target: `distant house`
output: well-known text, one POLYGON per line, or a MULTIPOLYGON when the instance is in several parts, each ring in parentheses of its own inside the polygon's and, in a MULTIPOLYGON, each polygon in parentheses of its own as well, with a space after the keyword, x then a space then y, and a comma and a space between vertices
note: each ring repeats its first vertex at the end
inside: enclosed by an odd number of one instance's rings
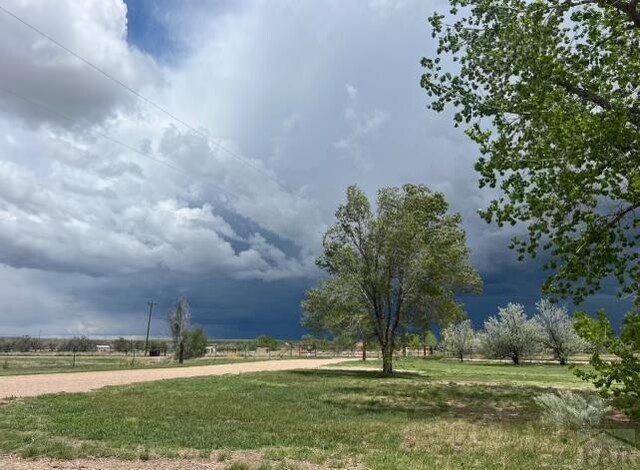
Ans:
POLYGON ((206 355, 214 355, 216 354, 216 350, 215 346, 207 346, 205 352, 206 355))
POLYGON ((97 345, 96 346, 96 350, 99 352, 110 352, 111 350, 111 345, 99 344, 97 345))

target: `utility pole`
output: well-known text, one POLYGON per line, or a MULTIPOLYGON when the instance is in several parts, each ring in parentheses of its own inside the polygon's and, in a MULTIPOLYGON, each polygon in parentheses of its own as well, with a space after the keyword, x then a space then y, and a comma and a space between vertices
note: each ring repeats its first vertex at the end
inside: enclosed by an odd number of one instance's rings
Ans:
POLYGON ((153 308, 158 304, 152 301, 148 301, 149 308, 148 321, 146 335, 144 351, 144 355, 146 356, 148 351, 148 347, 150 330, 150 326, 153 309, 153 308))

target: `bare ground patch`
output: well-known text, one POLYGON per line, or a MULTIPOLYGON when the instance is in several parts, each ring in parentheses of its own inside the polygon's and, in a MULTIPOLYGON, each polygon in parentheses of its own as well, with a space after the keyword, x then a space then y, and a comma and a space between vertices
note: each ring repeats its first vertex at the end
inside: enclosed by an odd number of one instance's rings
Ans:
MULTIPOLYGON (((270 460, 265 458, 263 452, 234 451, 218 450, 205 457, 196 457, 185 454, 183 459, 124 460, 109 458, 62 460, 50 459, 26 459, 11 455, 0 456, 0 467, 4 470, 123 470, 183 470, 187 468, 191 470, 224 470, 228 469, 259 470, 325 470, 339 468, 335 467, 318 465, 307 462, 289 459, 277 460, 270 460)), ((351 470, 362 470, 366 467, 354 465, 338 467, 351 470)))

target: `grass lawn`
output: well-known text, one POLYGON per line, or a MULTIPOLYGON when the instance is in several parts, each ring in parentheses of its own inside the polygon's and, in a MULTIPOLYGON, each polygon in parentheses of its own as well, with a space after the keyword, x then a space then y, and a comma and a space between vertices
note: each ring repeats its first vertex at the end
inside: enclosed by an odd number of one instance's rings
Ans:
MULTIPOLYGON (((468 383, 531 385, 558 388, 586 389, 591 390, 592 386, 574 375, 568 366, 562 367, 558 365, 538 364, 527 364, 517 367, 511 365, 492 362, 466 362, 461 364, 456 360, 447 359, 437 360, 414 358, 397 359, 394 364, 394 368, 399 371, 415 372, 426 377, 432 382, 446 382, 453 379, 457 384, 468 383)), ((333 367, 369 368, 374 370, 382 368, 382 361, 378 360, 364 361, 355 361, 333 367)), ((586 368, 587 366, 582 365, 577 367, 586 368)))
POLYGON ((38 355, 34 354, 12 355, 0 355, 0 376, 34 374, 110 370, 129 369, 180 367, 221 364, 250 361, 254 358, 204 358, 187 360, 182 366, 170 357, 153 358, 145 357, 136 357, 134 361, 132 356, 112 355, 76 355, 75 368, 72 355, 38 355))
MULTIPOLYGON (((398 369, 414 369, 418 372, 402 372, 392 379, 381 378, 376 371, 330 369, 186 379, 109 388, 86 394, 66 394, 16 400, 0 408, 0 451, 29 457, 44 456, 63 458, 113 456, 122 458, 191 457, 210 458, 234 451, 260 451, 266 461, 277 462, 286 459, 317 464, 338 467, 360 464, 372 469, 468 468, 640 468, 640 451, 601 431, 561 431, 541 426, 539 411, 531 398, 556 384, 563 387, 577 383, 568 369, 557 366, 527 366, 459 364, 450 361, 400 361, 398 369)), ((632 424, 614 425, 631 428, 632 424)))

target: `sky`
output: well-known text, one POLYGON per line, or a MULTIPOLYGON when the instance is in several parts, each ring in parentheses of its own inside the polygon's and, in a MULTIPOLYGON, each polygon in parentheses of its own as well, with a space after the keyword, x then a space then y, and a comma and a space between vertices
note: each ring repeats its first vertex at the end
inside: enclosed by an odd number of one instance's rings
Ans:
MULTIPOLYGON (((68 0, 4 0, 1 5, 127 86, 128 90, 3 12, 0 16, 0 335, 139 335, 145 332, 148 300, 157 302, 151 335, 167 336, 166 315, 180 296, 186 296, 192 306, 193 322, 214 338, 248 338, 263 334, 285 339, 300 338, 300 303, 306 290, 318 284, 323 275, 314 265, 324 233, 349 184, 357 184, 373 197, 379 187, 419 183, 445 194, 453 210, 462 214, 474 263, 485 281, 484 295, 461 298, 476 326, 509 302, 523 303, 532 314, 546 275, 535 260, 520 264, 506 246, 519 229, 499 229, 482 221, 476 213, 496 195, 480 188, 473 167, 479 151, 452 122, 450 114, 427 111, 428 98, 420 87, 420 59, 436 52, 426 19, 435 11, 447 11, 445 0, 272 1, 68 0)), ((619 300, 610 286, 582 306, 590 312, 605 307, 619 320, 630 305, 619 300)))

